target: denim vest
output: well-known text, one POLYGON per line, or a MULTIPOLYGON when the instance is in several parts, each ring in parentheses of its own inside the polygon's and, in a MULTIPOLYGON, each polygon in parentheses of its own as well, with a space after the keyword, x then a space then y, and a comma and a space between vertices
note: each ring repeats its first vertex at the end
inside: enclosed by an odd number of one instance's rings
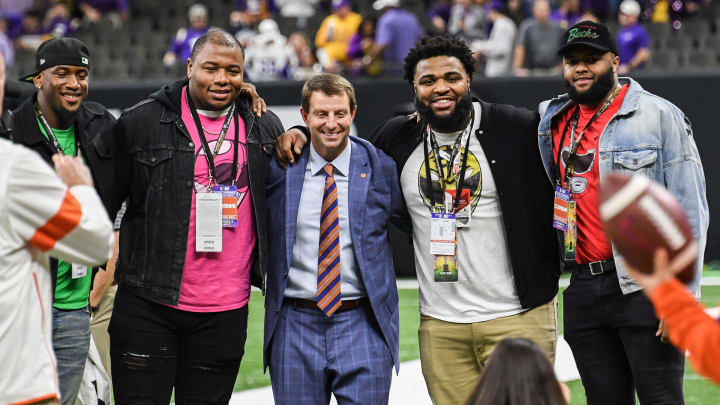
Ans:
MULTIPOLYGON (((699 298, 699 286, 709 221, 709 214, 706 196, 705 178, 689 120, 680 109, 668 101, 644 90, 637 82, 630 78, 619 78, 620 84, 630 84, 619 112, 610 119, 599 140, 599 173, 601 180, 608 172, 618 172, 631 175, 644 174, 665 187, 682 203, 698 246, 695 278, 688 286, 699 298)), ((553 99, 542 102, 539 107, 541 118, 538 131, 538 145, 546 173, 554 184, 551 126, 553 118, 574 105, 566 93, 553 99)), ((629 276, 619 253, 613 244, 613 253, 622 294, 626 294, 642 289, 629 276)))

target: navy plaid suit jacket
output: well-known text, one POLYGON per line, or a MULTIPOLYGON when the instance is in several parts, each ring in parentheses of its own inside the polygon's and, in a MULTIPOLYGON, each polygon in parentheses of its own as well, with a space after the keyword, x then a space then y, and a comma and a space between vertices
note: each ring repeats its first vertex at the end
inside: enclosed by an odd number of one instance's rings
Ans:
MULTIPOLYGON (((391 247, 388 237, 387 225, 390 221, 402 229, 409 229, 410 222, 400 187, 395 162, 364 139, 350 137, 352 144, 349 180, 349 218, 353 247, 360 274, 360 278, 364 284, 373 312, 392 355, 396 370, 399 370, 398 297, 391 247)), ((298 210, 309 153, 309 144, 296 162, 285 170, 273 159, 266 180, 267 207, 268 211, 269 259, 266 293, 264 337, 264 368, 269 364, 269 345, 273 335, 287 282, 295 235, 298 210)))

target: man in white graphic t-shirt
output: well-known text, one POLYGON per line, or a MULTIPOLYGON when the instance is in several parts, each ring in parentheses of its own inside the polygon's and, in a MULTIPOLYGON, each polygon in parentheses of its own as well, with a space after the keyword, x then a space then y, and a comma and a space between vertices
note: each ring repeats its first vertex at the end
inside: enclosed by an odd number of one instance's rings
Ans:
POLYGON ((380 125, 369 140, 395 160, 399 170, 401 186, 412 221, 416 268, 420 289, 421 321, 419 335, 422 370, 433 402, 437 404, 462 404, 472 390, 486 361, 496 344, 505 337, 526 337, 538 343, 553 360, 556 340, 556 301, 560 265, 556 235, 546 219, 552 210, 552 183, 542 172, 540 158, 534 147, 539 118, 536 113, 512 106, 487 103, 470 96, 470 85, 474 67, 470 49, 457 38, 443 35, 423 37, 405 59, 405 77, 413 87, 420 121, 399 116, 380 125))

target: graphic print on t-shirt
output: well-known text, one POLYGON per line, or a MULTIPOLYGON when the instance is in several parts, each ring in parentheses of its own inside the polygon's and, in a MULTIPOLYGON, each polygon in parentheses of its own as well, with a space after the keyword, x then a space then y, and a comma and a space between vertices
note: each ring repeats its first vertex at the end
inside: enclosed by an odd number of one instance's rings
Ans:
MULTIPOLYGON (((234 154, 233 153, 234 140, 227 136, 214 160, 216 168, 216 177, 215 184, 220 185, 232 185, 231 178, 234 154)), ((247 159, 247 149, 246 144, 242 142, 238 142, 238 170, 235 184, 237 187, 238 200, 237 202, 239 207, 248 191, 249 181, 247 159)), ((206 192, 209 184, 209 167, 204 149, 201 145, 196 152, 195 192, 206 192)), ((214 152, 217 144, 217 140, 212 141, 208 140, 209 149, 214 152)), ((206 132, 206 137, 217 136, 206 132)))
MULTIPOLYGON (((432 210, 430 197, 431 193, 437 207, 445 201, 445 190, 443 190, 440 173, 437 166, 434 150, 430 150, 428 159, 421 165, 418 176, 418 183, 421 197, 425 205, 432 210), (427 179, 426 162, 430 163, 430 173, 431 179, 427 179)), ((466 167, 463 184, 463 189, 469 189, 470 199, 470 213, 474 212, 480 196, 482 187, 482 172, 479 161, 472 151, 468 151, 466 167)), ((451 158, 452 152, 454 145, 444 145, 439 147, 440 163, 443 167, 445 178, 446 189, 454 196, 457 189, 459 178, 459 168, 448 171, 447 166, 448 162, 451 158)), ((462 152, 458 150, 458 155, 462 152)))
MULTIPOLYGON (((588 178, 584 175, 588 173, 592 174, 593 167, 595 163, 596 149, 592 149, 582 153, 577 153, 574 162, 574 176, 570 178, 568 186, 572 193, 575 200, 583 197, 583 193, 588 189, 588 178)), ((570 146, 564 146, 561 154, 562 160, 561 173, 565 173, 565 170, 570 152, 570 146)))

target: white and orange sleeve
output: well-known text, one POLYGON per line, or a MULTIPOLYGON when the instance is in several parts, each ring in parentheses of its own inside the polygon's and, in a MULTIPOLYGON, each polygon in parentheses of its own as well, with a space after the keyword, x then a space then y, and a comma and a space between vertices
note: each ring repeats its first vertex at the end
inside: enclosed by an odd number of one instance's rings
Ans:
POLYGON ((68 189, 51 168, 34 152, 18 148, 16 157, 9 174, 7 192, 9 218, 13 231, 35 248, 54 257, 74 263, 93 267, 105 263, 112 251, 114 235, 111 222, 94 188, 90 186, 75 186, 68 189))

